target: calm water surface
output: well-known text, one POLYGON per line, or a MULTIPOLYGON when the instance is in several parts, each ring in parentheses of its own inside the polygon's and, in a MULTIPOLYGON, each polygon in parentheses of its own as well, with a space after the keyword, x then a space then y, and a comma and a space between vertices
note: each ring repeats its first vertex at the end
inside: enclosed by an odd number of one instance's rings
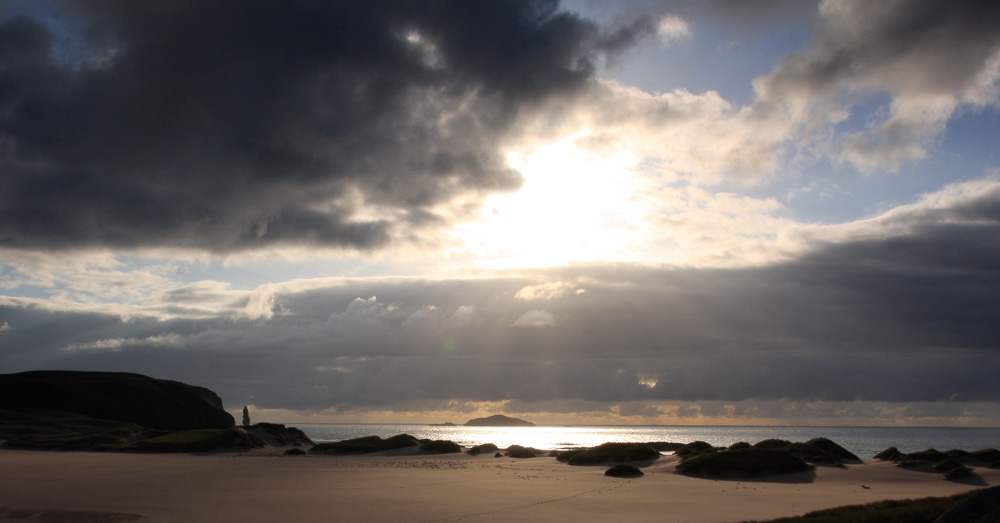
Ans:
POLYGON ((826 437, 836 442, 863 459, 867 459, 893 445, 904 453, 934 448, 940 450, 959 449, 971 451, 989 447, 1000 448, 1000 428, 790 427, 706 426, 576 426, 492 427, 440 426, 410 424, 294 424, 316 442, 336 441, 374 435, 384 438, 404 433, 420 438, 450 440, 467 447, 484 443, 493 443, 502 449, 514 444, 544 449, 563 449, 595 446, 605 442, 633 442, 664 441, 686 443, 699 440, 718 446, 728 446, 741 440, 751 443, 770 438, 776 438, 803 442, 816 437, 826 437))

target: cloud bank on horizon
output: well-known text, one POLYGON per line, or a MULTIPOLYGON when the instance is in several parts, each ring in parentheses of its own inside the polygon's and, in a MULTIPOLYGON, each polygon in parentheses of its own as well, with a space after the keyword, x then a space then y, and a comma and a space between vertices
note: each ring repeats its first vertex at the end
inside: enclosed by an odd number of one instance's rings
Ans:
POLYGON ((995 137, 1000 130, 1000 4, 972 1, 761 1, 571 2, 236 2, 14 1, 0 4, 0 368, 7 372, 45 368, 133 371, 210 386, 231 406, 250 404, 283 419, 378 420, 505 411, 559 422, 647 423, 706 422, 1000 423, 1000 330, 1000 166, 995 137))

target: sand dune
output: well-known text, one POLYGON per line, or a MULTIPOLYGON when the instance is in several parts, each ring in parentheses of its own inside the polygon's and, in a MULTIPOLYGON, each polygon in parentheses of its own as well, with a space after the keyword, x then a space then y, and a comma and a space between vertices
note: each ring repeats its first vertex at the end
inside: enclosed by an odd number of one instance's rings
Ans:
POLYGON ((647 475, 637 479, 616 479, 602 476, 606 467, 573 467, 547 457, 521 460, 480 455, 378 455, 323 457, 287 457, 265 453, 253 454, 177 455, 22 451, 2 449, 0 455, 0 521, 26 521, 28 515, 52 517, 33 521, 135 521, 140 514, 147 521, 383 521, 446 522, 606 520, 693 522, 727 522, 795 515, 818 509, 883 500, 949 495, 1000 482, 1000 470, 976 469, 982 480, 979 484, 943 481, 939 475, 903 469, 888 463, 873 461, 844 468, 820 467, 814 473, 751 482, 744 478, 708 479, 687 477, 673 473, 675 458, 667 457, 644 469, 647 475))

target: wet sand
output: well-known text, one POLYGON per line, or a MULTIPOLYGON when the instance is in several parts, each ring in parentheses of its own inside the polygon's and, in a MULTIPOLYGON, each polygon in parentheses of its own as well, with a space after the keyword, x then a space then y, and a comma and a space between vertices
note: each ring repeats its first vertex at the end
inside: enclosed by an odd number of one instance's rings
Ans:
POLYGON ((607 478, 604 466, 569 466, 548 457, 521 460, 461 454, 434 455, 286 456, 265 453, 250 454, 176 455, 73 452, 46 452, 0 449, 0 521, 226 521, 406 521, 410 522, 581 521, 733 522, 797 515, 818 509, 883 500, 950 495, 985 486, 1000 485, 1000 470, 976 468, 979 482, 957 483, 941 479, 938 474, 905 469, 877 460, 840 468, 818 466, 815 472, 760 480, 686 477, 674 473, 675 457, 665 457, 643 469, 646 476, 634 479, 607 478))

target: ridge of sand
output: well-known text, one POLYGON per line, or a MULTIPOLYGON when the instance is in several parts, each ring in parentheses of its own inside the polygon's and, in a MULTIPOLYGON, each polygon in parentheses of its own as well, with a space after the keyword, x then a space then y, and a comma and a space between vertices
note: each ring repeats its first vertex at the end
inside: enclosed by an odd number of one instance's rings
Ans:
POLYGON ((445 522, 605 520, 696 522, 731 522, 796 515, 819 509, 884 500, 951 495, 984 486, 1000 485, 1000 470, 976 468, 979 482, 957 483, 941 479, 938 474, 908 470, 887 462, 871 461, 839 468, 821 466, 811 473, 758 480, 736 477, 714 478, 689 477, 673 473, 677 457, 666 456, 644 470, 646 476, 635 479, 607 478, 603 466, 570 466, 546 457, 519 460, 485 455, 449 454, 443 455, 285 456, 269 454, 179 455, 0 450, 0 493, 1 521, 29 521, 8 515, 14 510, 90 511, 97 517, 133 517, 129 519, 77 519, 73 521, 135 521, 138 514, 152 521, 286 520, 303 522, 339 520, 445 522))

